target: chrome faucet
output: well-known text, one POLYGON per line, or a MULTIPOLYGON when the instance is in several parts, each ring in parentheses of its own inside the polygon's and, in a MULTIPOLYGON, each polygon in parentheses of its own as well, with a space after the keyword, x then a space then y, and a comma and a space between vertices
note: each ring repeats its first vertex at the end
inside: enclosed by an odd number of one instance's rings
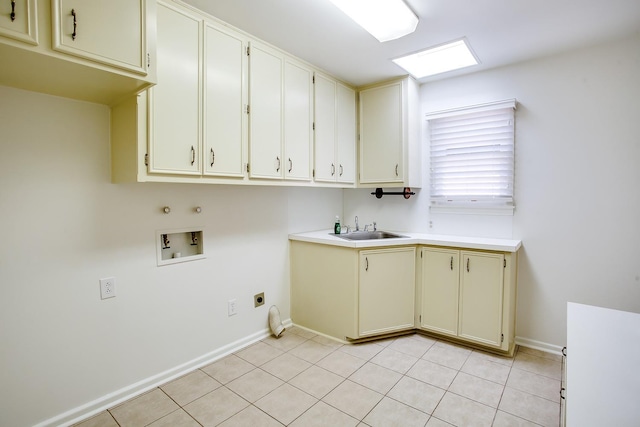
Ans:
POLYGON ((355 231, 359 231, 359 229, 358 216, 355 216, 355 231))

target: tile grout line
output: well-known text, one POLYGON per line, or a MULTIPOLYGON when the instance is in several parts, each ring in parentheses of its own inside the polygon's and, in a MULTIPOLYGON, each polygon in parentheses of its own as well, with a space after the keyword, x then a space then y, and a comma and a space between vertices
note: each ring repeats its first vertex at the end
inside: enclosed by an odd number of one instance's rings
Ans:
MULTIPOLYGON (((151 423, 147 424, 147 426, 152 424, 170 415, 179 410, 181 410, 184 412, 199 425, 202 427, 202 424, 196 419, 187 411, 186 411, 182 405, 181 405, 173 398, 163 389, 159 386, 157 388, 176 404, 179 408, 174 411, 170 412, 170 413, 163 416, 156 420, 151 423)), ((187 405, 193 402, 188 402, 185 406, 187 405)), ((194 372, 197 370, 194 370, 190 372, 194 372)), ((184 376, 189 375, 188 373, 184 376)), ((193 401, 197 400, 198 399, 194 399, 193 401)), ((201 369, 196 369, 199 370, 201 369)), ((205 395, 207 394, 206 392, 205 395)))
MULTIPOLYGON (((378 344, 381 348, 370 356, 368 352, 362 353, 365 357, 345 351, 346 345, 327 345, 313 338, 322 337, 317 335, 311 337, 299 335, 292 331, 290 336, 296 336, 300 341, 291 346, 287 343, 282 342, 281 345, 273 345, 274 341, 266 338, 230 354, 252 367, 250 371, 246 372, 224 384, 208 373, 204 371, 203 367, 195 369, 191 372, 200 371, 220 385, 209 393, 222 388, 232 393, 247 403, 249 405, 220 422, 223 423, 250 407, 256 409, 276 422, 283 424, 271 415, 229 388, 228 384, 253 372, 257 369, 266 374, 278 379, 283 383, 256 401, 273 393, 285 384, 313 398, 314 403, 286 425, 292 424, 320 402, 333 408, 339 412, 356 420, 366 426, 364 419, 371 414, 380 403, 386 398, 424 414, 428 416, 427 423, 432 417, 441 420, 433 415, 441 404, 444 397, 449 393, 495 410, 492 418, 491 425, 495 424, 506 391, 509 380, 514 373, 514 369, 544 379, 558 381, 556 378, 515 366, 516 358, 520 352, 519 346, 508 364, 480 356, 481 360, 492 365, 508 366, 508 372, 504 384, 468 373, 462 370, 473 356, 477 349, 462 347, 469 350, 458 370, 432 360, 423 358, 440 342, 450 344, 450 342, 430 338, 434 341, 418 356, 406 347, 404 351, 392 346, 398 340, 406 336, 385 340, 378 344), (323 400, 340 386, 344 384, 347 380, 374 392, 382 396, 368 412, 358 419, 323 400), (430 413, 426 412, 407 403, 389 396, 389 394, 405 377, 444 391, 430 413), (451 389, 455 381, 459 377, 461 372, 472 377, 501 386, 500 397, 495 408, 487 404, 457 393, 451 389), (295 378, 311 369, 313 367, 326 371, 340 377, 340 381, 319 398, 290 383, 295 378), (367 364, 371 364, 399 375, 398 379, 383 393, 382 393, 351 378, 367 364), (445 389, 408 375, 408 374, 421 360, 443 367, 454 370, 455 374, 445 389), (289 356, 310 364, 287 380, 266 370, 262 367, 284 355, 289 356), (362 362, 355 370, 345 377, 329 369, 317 365, 332 355, 336 355, 339 350, 344 355, 350 356, 362 362), (372 360, 386 349, 402 355, 416 359, 407 368, 400 372, 372 360), (238 354, 257 344, 262 343, 280 353, 258 365, 238 354), (314 362, 308 360, 291 353, 295 349, 309 342, 325 347, 330 351, 314 362)), ((541 360, 540 364, 546 369, 550 363, 562 363, 553 359, 543 357, 523 351, 522 354, 534 361, 541 360)), ((201 422, 196 419, 162 388, 165 384, 155 387, 173 402, 197 424, 202 426, 201 422)), ((516 388, 508 387, 514 390, 554 404, 559 403, 540 395, 516 388)), ((502 409, 503 412, 536 425, 536 422, 502 409)), ((110 411, 109 407, 106 411, 114 422, 119 426, 121 425, 110 411)), ((152 424, 176 412, 177 409, 151 422, 152 424)), ((185 406, 201 398, 201 396, 185 404, 185 406)), ((478 356, 487 353, 477 350, 478 356)), ((407 335, 407 339, 413 339, 413 335, 407 335)))

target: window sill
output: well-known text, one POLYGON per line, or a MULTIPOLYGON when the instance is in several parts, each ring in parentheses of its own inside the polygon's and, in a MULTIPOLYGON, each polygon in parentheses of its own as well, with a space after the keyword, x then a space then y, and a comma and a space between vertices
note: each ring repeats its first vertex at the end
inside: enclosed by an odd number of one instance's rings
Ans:
POLYGON ((512 217, 516 206, 508 205, 493 206, 487 205, 467 205, 469 204, 461 205, 445 205, 439 204, 430 206, 430 212, 434 213, 443 214, 481 215, 510 216, 512 217))

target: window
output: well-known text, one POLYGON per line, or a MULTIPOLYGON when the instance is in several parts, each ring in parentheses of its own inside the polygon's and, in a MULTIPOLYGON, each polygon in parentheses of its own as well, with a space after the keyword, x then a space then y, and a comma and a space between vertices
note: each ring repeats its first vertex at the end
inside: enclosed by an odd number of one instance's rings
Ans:
POLYGON ((514 157, 514 112, 516 105, 516 99, 483 105, 427 114, 430 144, 430 194, 432 207, 472 207, 513 209, 514 157))

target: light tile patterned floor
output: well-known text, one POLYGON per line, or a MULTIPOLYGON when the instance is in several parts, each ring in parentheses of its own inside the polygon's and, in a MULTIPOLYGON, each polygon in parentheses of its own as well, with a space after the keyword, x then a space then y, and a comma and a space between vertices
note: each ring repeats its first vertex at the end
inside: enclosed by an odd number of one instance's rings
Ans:
POLYGON ((199 426, 250 427, 292 426, 297 427, 412 427, 489 426, 500 427, 559 426, 561 357, 520 346, 514 359, 502 357, 417 334, 356 345, 344 345, 293 326, 278 339, 270 337, 78 424, 78 427, 145 426, 195 427, 199 426))

